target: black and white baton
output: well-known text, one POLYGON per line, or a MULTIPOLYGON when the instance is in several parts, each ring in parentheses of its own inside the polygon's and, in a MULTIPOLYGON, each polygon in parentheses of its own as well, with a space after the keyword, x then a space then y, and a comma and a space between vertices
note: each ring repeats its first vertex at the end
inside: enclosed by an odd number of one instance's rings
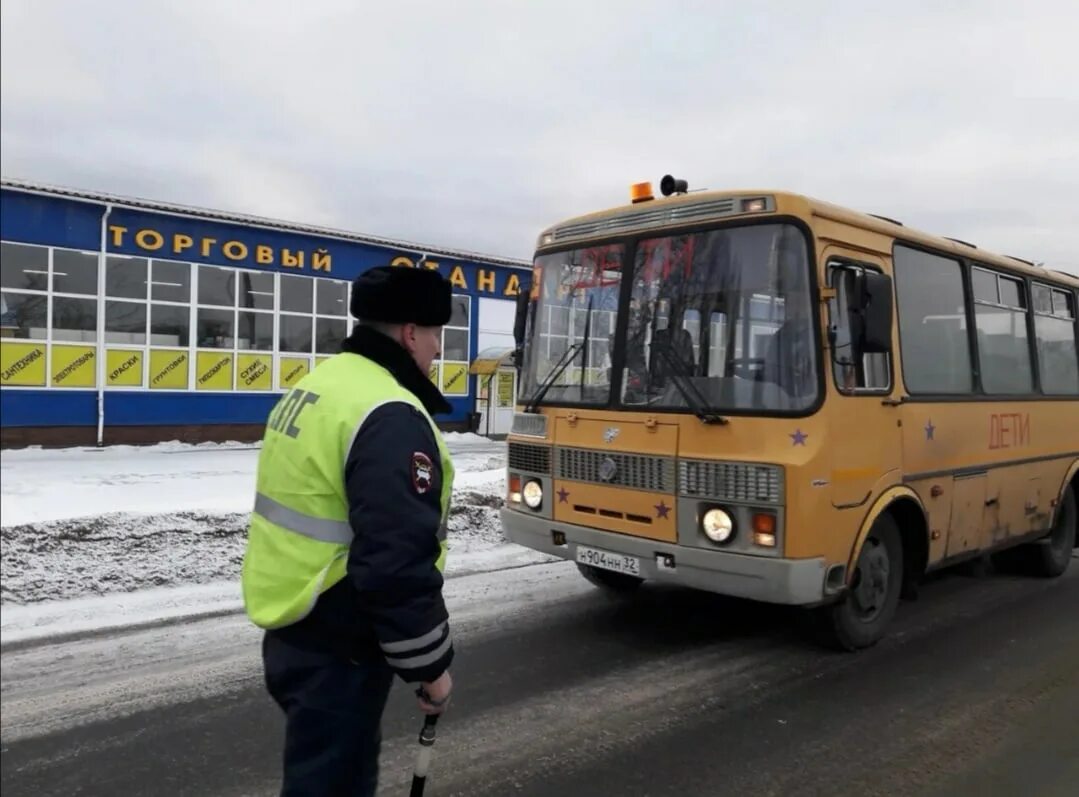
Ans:
POLYGON ((427 715, 420 733, 418 743, 419 744, 410 793, 410 797, 423 797, 428 772, 432 756, 432 750, 435 740, 435 731, 438 715, 427 715))

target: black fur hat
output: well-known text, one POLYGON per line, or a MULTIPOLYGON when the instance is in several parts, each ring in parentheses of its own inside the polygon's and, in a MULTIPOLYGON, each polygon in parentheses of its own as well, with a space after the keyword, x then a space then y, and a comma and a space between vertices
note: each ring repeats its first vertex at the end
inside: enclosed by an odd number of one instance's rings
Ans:
POLYGON ((359 276, 353 283, 350 309, 353 316, 359 320, 401 324, 408 323, 432 327, 445 325, 451 317, 451 284, 436 271, 418 268, 384 266, 371 269, 359 276))

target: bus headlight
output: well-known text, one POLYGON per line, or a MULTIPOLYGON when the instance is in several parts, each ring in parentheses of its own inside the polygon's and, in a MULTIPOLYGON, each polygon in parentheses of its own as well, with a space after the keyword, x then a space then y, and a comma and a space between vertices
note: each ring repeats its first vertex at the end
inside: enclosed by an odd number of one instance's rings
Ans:
POLYGON ((719 508, 711 508, 703 515, 701 523, 703 533, 712 541, 718 544, 727 543, 734 535, 734 520, 726 510, 719 508))
POLYGON ((540 482, 533 480, 525 484, 522 491, 522 496, 525 504, 531 509, 536 510, 541 506, 543 497, 543 491, 540 482))

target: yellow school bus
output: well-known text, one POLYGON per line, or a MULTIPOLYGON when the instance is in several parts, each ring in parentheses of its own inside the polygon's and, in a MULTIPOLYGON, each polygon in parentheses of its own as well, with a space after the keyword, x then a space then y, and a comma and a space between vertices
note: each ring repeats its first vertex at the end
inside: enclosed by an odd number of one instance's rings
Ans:
POLYGON ((628 592, 647 579, 812 610, 829 640, 848 650, 871 645, 883 636, 901 598, 912 595, 926 572, 1011 548, 1033 574, 1052 578, 1066 571, 1076 542, 1079 453, 1079 278, 953 240, 921 233, 893 220, 778 191, 688 192, 686 182, 667 177, 657 198, 648 183, 633 185, 630 204, 556 224, 539 236, 531 287, 519 297, 517 326, 521 390, 508 444, 507 503, 501 515, 506 536, 516 543, 577 562, 584 576, 601 588, 628 592))

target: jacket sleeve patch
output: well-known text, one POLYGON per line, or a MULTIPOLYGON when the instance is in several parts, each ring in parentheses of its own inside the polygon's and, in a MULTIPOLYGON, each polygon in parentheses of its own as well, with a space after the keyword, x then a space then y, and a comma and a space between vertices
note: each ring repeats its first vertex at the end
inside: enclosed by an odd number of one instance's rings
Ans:
POLYGON ((412 482, 414 488, 417 493, 421 495, 425 494, 431 489, 433 480, 433 464, 431 459, 423 452, 414 452, 412 456, 411 468, 412 482))

